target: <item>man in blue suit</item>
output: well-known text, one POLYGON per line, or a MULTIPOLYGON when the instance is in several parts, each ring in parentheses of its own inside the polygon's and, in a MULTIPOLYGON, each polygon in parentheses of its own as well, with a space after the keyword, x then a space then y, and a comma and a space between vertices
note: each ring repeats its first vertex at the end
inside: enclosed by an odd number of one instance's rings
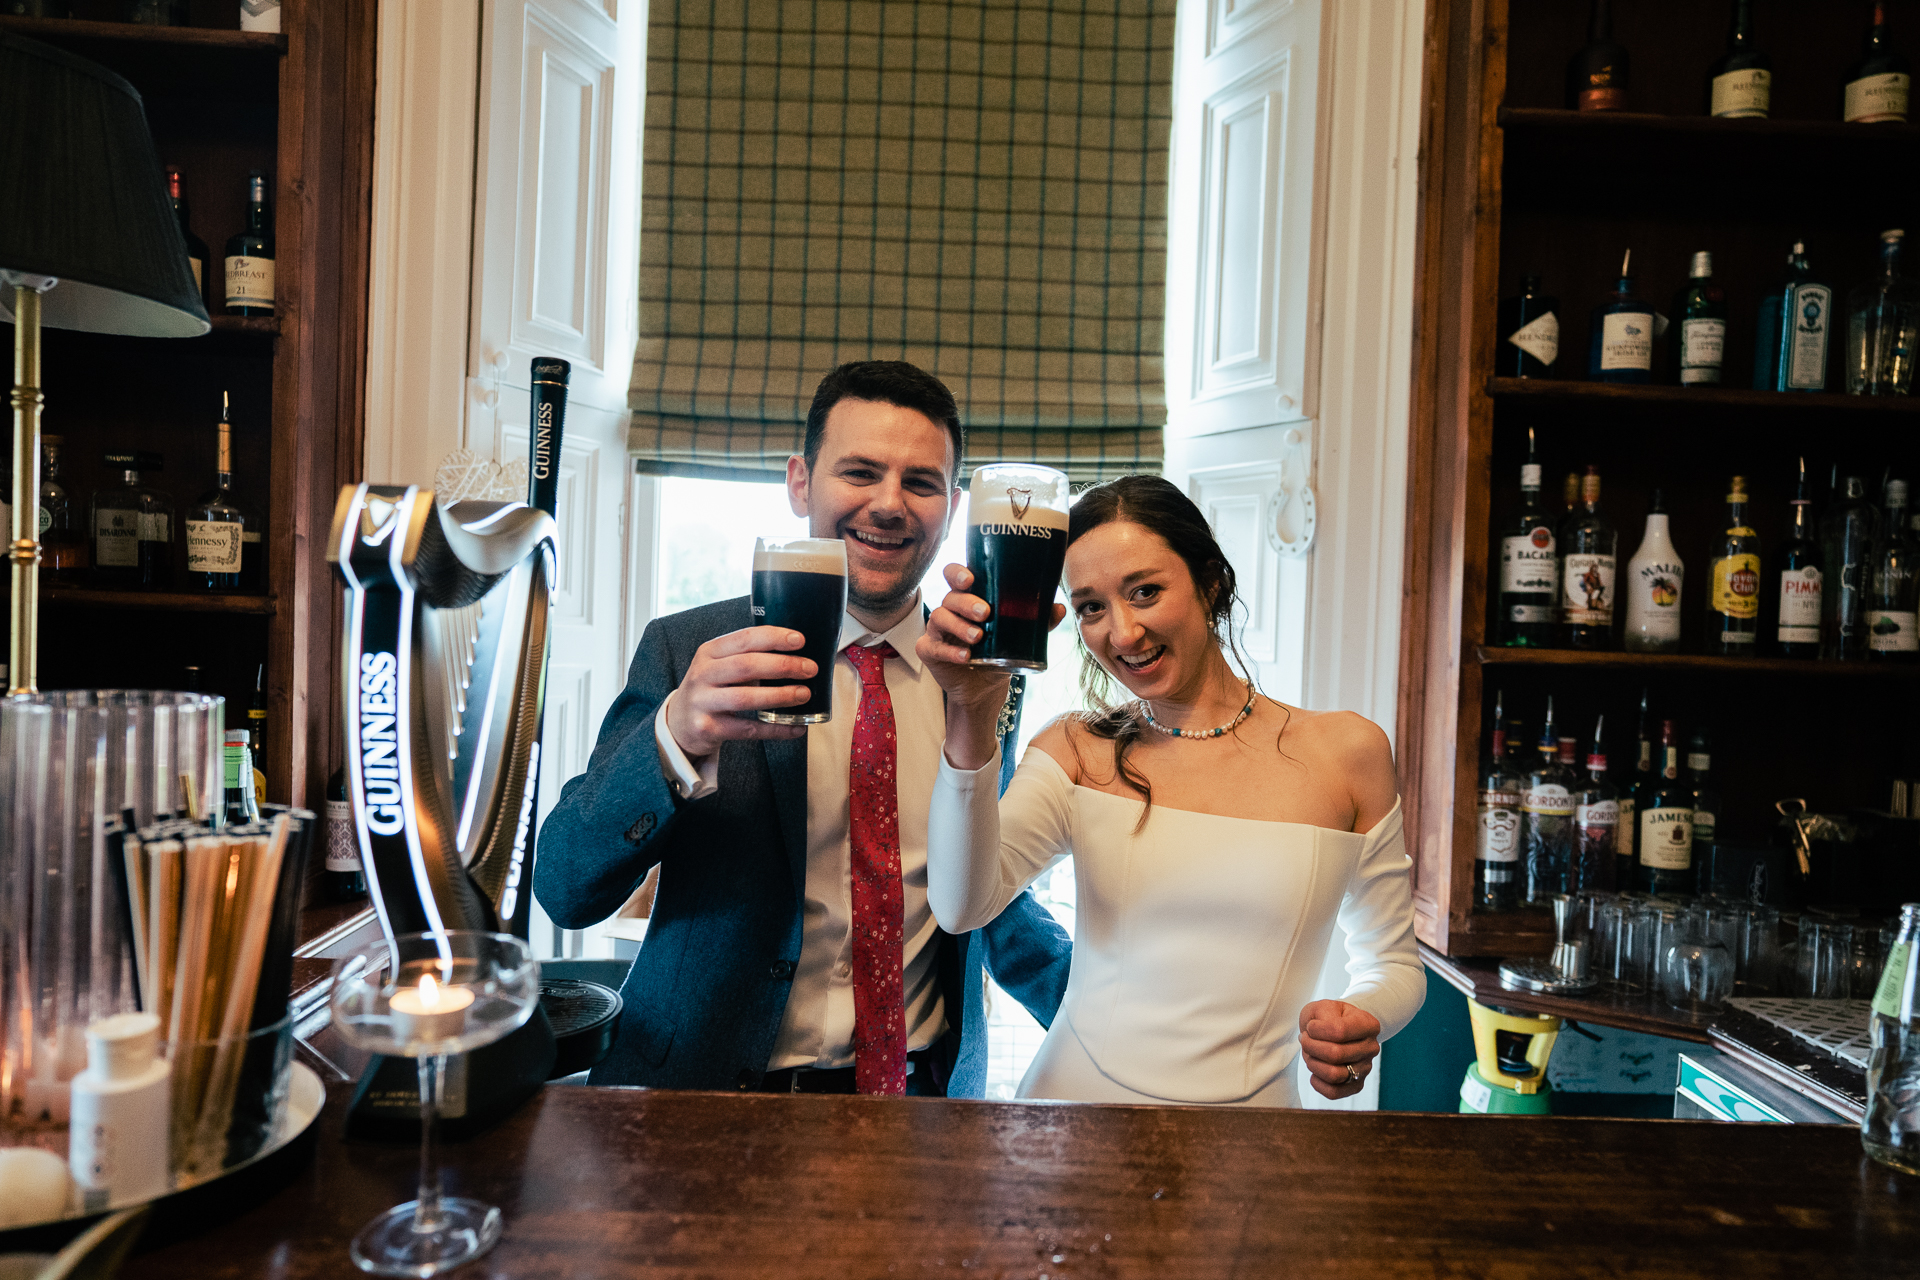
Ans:
POLYGON ((622 989, 625 1011, 616 1045, 591 1075, 592 1083, 745 1090, 982 1096, 986 1062, 982 967, 1048 1025, 1065 988, 1071 941, 1046 910, 1025 894, 988 928, 958 938, 940 930, 926 903, 926 817, 945 729, 942 693, 913 650, 927 614, 918 591, 958 506, 964 432, 951 394, 936 378, 902 361, 843 364, 822 381, 809 411, 803 455, 789 459, 786 483, 794 513, 808 517, 812 537, 845 541, 849 600, 834 660, 834 716, 825 725, 762 724, 754 714, 807 702, 805 685, 770 683, 814 676, 797 631, 753 624, 746 596, 653 621, 642 638, 625 689, 608 713, 586 773, 569 781, 541 832, 534 891, 561 927, 585 927, 611 916, 657 863, 661 874, 647 938, 622 989))

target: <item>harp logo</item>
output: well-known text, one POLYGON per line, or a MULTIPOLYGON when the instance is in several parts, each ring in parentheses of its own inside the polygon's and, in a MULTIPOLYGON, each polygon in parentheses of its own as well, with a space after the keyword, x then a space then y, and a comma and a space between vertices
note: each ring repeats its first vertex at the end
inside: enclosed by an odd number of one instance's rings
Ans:
POLYGON ((528 767, 512 848, 511 860, 499 904, 499 917, 504 928, 515 918, 518 894, 534 808, 539 766, 540 744, 536 741, 531 744, 528 767))
POLYGON ((1010 506, 1016 520, 1024 521, 1031 504, 1032 496, 1031 489, 1008 487, 1007 492, 1010 506))
POLYGON ((397 740, 397 660, 391 652, 362 653, 357 703, 361 757, 359 763, 365 826, 371 833, 388 837, 402 831, 404 820, 397 740))

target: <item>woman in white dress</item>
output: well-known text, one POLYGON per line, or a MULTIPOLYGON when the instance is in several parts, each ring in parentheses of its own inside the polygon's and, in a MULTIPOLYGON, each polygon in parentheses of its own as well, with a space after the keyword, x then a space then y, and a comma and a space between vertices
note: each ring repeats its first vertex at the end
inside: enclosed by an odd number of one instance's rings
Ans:
POLYGON ((985 926, 1027 885, 1064 856, 1074 857, 1078 900, 1072 971, 1061 1010, 1020 1088, 1020 1097, 1112 1102, 1298 1106, 1292 1071, 1297 1050, 1317 1092, 1331 1100, 1358 1093, 1381 1044, 1417 1013, 1424 996, 1391 748, 1380 728, 1350 712, 1310 712, 1265 698, 1228 660, 1235 577, 1199 510, 1173 484, 1136 475, 1088 491, 1071 510, 1064 578, 1087 664, 1082 677, 1093 712, 1058 719, 1037 737, 998 804, 995 729, 1007 678, 963 665, 987 610, 963 565, 948 566, 949 593, 918 646, 948 693, 946 750, 930 813, 928 892, 935 918, 952 933, 985 926), (1340 1000, 1310 1000, 1338 921, 1346 933, 1348 982, 1340 1000))

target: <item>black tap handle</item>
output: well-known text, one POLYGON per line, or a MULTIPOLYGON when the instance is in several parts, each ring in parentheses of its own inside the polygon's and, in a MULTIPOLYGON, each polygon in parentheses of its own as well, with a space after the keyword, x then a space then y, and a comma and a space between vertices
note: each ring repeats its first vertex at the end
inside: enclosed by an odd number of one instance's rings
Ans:
POLYGON ((531 361, 531 400, 529 454, 530 489, 528 504, 551 515, 556 514, 559 459, 561 454, 570 367, 567 361, 552 357, 537 357, 531 361))

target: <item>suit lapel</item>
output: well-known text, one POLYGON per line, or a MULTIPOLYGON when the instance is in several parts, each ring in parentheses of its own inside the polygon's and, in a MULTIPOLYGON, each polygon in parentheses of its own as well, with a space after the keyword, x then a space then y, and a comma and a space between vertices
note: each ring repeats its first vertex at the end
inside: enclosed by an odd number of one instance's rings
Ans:
POLYGON ((807 737, 802 736, 794 739, 764 742, 764 747, 782 835, 788 852, 796 901, 804 900, 807 853, 807 737))

